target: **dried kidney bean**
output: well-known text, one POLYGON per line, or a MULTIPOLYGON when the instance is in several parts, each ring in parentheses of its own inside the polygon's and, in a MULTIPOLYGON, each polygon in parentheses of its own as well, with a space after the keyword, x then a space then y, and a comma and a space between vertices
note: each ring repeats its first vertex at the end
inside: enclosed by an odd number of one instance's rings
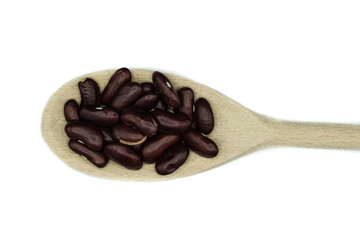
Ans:
POLYGON ((103 151, 106 156, 110 159, 119 164, 129 169, 136 170, 140 169, 142 167, 143 163, 140 157, 134 150, 129 147, 119 143, 108 143, 105 147, 103 151))
POLYGON ((163 175, 167 175, 172 173, 176 170, 183 164, 184 164, 187 159, 189 155, 189 148, 184 143, 180 142, 179 142, 169 148, 158 160, 155 164, 155 169, 158 174, 163 175))
POLYGON ((174 144, 180 140, 180 135, 172 135, 164 133, 160 133, 154 137, 144 143, 142 148, 141 149, 141 155, 143 158, 144 162, 149 163, 154 163, 170 146, 174 144))
POLYGON ((81 106, 90 107, 95 107, 99 106, 100 102, 100 89, 98 85, 94 80, 90 78, 85 78, 87 79, 83 82, 79 82, 78 85, 81 96, 81 106))
POLYGON ((207 100, 203 98, 200 98, 196 101, 195 106, 195 118, 196 128, 201 132, 205 134, 210 134, 212 131, 214 127, 214 118, 212 110, 210 105, 207 100))
POLYGON ((137 131, 131 127, 125 125, 121 123, 118 123, 112 130, 112 134, 116 140, 117 139, 120 143, 127 145, 136 145, 140 144, 145 141, 147 137, 137 131))
POLYGON ((97 152, 90 149, 83 144, 80 143, 74 140, 69 140, 68 144, 69 148, 79 155, 83 156, 97 167, 102 168, 106 166, 108 162, 108 160, 101 152, 97 152))
POLYGON ((134 103, 134 106, 137 106, 142 108, 146 110, 150 110, 154 108, 157 103, 159 99, 158 95, 152 92, 148 92, 146 93, 134 103))
POLYGON ((158 122, 159 123, 158 130, 163 132, 177 134, 183 133, 187 131, 190 127, 191 125, 191 121, 184 114, 180 113, 174 113, 167 111, 166 111, 159 109, 155 109, 152 113, 155 118, 158 122))
POLYGON ((177 111, 175 112, 179 112, 184 114, 188 117, 191 122, 193 122, 193 113, 194 97, 194 93, 192 89, 188 87, 184 87, 177 91, 179 97, 181 101, 181 106, 175 110, 177 111))
POLYGON ((96 124, 97 126, 104 127, 111 127, 116 125, 117 124, 119 120, 119 116, 117 112, 110 108, 106 108, 102 109, 92 108, 82 107, 80 110, 80 118, 81 120, 90 122, 96 124))
POLYGON ((185 133, 181 135, 183 139, 190 148, 192 150, 198 154, 204 157, 210 158, 215 157, 218 153, 218 148, 216 144, 211 139, 204 136, 198 131, 192 128, 191 128, 185 133))
POLYGON ((138 130, 141 133, 147 136, 151 136, 155 135, 157 131, 158 125, 157 121, 153 118, 151 114, 145 110, 139 107, 135 106, 129 106, 123 110, 121 114, 120 119, 125 125, 131 126, 138 130))
POLYGON ((130 82, 131 80, 131 72, 126 68, 121 68, 116 71, 112 76, 109 81, 102 94, 101 99, 102 104, 107 105, 109 105, 112 99, 119 88, 126 83, 130 82))
POLYGON ((120 112, 126 107, 133 104, 141 95, 142 93, 142 89, 140 85, 140 84, 134 82, 130 82, 121 87, 115 95, 112 100, 110 104, 110 106, 118 112, 120 112))
POLYGON ((75 140, 79 140, 85 144, 86 146, 95 151, 100 151, 103 147, 103 142, 104 142, 102 133, 99 128, 94 125, 94 124, 83 121, 73 121, 68 123, 67 123, 65 127, 65 132, 70 139, 75 140))
POLYGON ((163 74, 159 72, 155 71, 152 76, 154 86, 162 100, 169 105, 176 108, 181 106, 181 102, 178 95, 177 94, 174 90, 172 85, 169 79, 163 74))
POLYGON ((73 99, 71 99, 66 102, 64 106, 64 115, 67 122, 79 120, 79 106, 75 100, 73 99))

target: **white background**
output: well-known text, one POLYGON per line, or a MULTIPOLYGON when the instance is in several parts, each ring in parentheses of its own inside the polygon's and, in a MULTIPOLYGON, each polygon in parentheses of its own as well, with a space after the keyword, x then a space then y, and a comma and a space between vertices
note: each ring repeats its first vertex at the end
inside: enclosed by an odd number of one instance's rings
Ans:
POLYGON ((154 69, 174 73, 195 80, 216 89, 254 111, 277 118, 306 121, 360 123, 360 13, 360 1, 177 1, 0 1, 0 44, 1 110, 0 221, 0 239, 241 239, 360 239, 360 151, 351 151, 284 148, 270 149, 251 154, 209 171, 189 177, 164 182, 146 183, 121 182, 99 179, 82 174, 68 167, 52 153, 42 139, 40 128, 42 111, 47 101, 54 91, 70 79, 88 72, 121 67, 154 69))

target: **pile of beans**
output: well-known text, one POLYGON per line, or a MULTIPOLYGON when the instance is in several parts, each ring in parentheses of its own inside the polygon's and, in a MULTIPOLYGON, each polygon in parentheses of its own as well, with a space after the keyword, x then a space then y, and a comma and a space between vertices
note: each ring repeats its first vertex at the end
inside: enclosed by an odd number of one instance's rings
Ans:
POLYGON ((194 103, 194 91, 188 87, 183 87, 176 92, 168 78, 162 73, 155 71, 152 76, 152 82, 137 83, 131 81, 131 72, 126 68, 121 68, 115 72, 102 93, 96 81, 90 78, 78 83, 81 99, 80 107, 74 99, 67 101, 64 106, 64 113, 66 121, 65 132, 70 139, 68 145, 71 150, 84 157, 99 168, 105 167, 109 159, 129 169, 138 170, 143 166, 143 162, 151 164, 155 162, 155 169, 158 174, 165 175, 172 173, 177 169, 188 159, 189 149, 204 157, 211 158, 218 154, 218 147, 212 140, 205 136, 211 133, 214 127, 214 116, 210 105, 206 99, 200 98, 194 103))

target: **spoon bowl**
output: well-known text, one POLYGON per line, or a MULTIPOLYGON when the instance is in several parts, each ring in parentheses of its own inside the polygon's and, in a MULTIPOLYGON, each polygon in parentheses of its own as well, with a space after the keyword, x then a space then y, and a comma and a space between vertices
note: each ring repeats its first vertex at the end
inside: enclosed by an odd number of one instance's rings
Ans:
MULTIPOLYGON (((196 99, 202 97, 207 99, 212 107, 214 114, 215 124, 214 131, 208 136, 218 145, 219 153, 215 158, 204 158, 191 151, 187 161, 178 169, 174 173, 163 176, 156 173, 154 164, 144 164, 140 170, 129 170, 111 161, 103 168, 97 168, 87 160, 70 150, 68 146, 68 138, 63 130, 66 123, 63 113, 64 103, 70 99, 75 99, 79 104, 80 98, 78 87, 78 82, 90 78, 94 79, 99 85, 101 92, 105 87, 116 69, 94 72, 78 77, 68 82, 61 87, 52 95, 43 111, 41 129, 44 140, 54 153, 69 166, 85 174, 109 179, 129 181, 155 181, 171 179, 182 177, 205 171, 240 157, 256 150, 271 146, 285 145, 289 146, 360 149, 360 127, 356 125, 307 123, 281 121, 256 113, 250 110, 215 90, 194 81, 172 74, 164 73, 171 81, 175 90, 186 86, 193 89, 196 99)), ((132 81, 137 82, 151 82, 153 70, 131 69, 132 81)))

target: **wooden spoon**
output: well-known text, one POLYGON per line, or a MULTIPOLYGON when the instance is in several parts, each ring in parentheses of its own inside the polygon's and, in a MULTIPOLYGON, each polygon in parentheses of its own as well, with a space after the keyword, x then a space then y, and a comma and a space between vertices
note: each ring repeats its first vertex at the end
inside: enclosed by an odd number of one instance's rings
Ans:
MULTIPOLYGON (((68 138, 64 132, 65 120, 63 114, 63 107, 65 102, 73 97, 80 104, 80 96, 77 83, 89 77, 98 82, 102 91, 115 70, 106 70, 83 75, 68 82, 56 91, 49 100, 43 112, 42 121, 42 134, 46 142, 52 151, 69 166, 84 173, 95 176, 110 179, 133 181, 152 181, 178 178, 207 170, 257 150, 268 147, 279 146, 289 146, 323 148, 354 149, 360 149, 360 125, 331 124, 282 121, 258 114, 246 108, 215 90, 193 81, 174 75, 165 73, 171 81, 175 89, 187 86, 194 90, 195 98, 203 97, 207 99, 211 105, 214 112, 215 122, 215 127, 209 137, 217 143, 219 150, 219 155, 211 159, 202 157, 191 151, 188 159, 179 169, 170 175, 162 176, 157 174, 154 168, 154 164, 146 164, 139 170, 129 170, 111 161, 105 168, 99 169, 85 159, 68 149, 68 138)), ((132 69, 132 81, 139 82, 152 81, 152 71, 146 70, 132 69)))

